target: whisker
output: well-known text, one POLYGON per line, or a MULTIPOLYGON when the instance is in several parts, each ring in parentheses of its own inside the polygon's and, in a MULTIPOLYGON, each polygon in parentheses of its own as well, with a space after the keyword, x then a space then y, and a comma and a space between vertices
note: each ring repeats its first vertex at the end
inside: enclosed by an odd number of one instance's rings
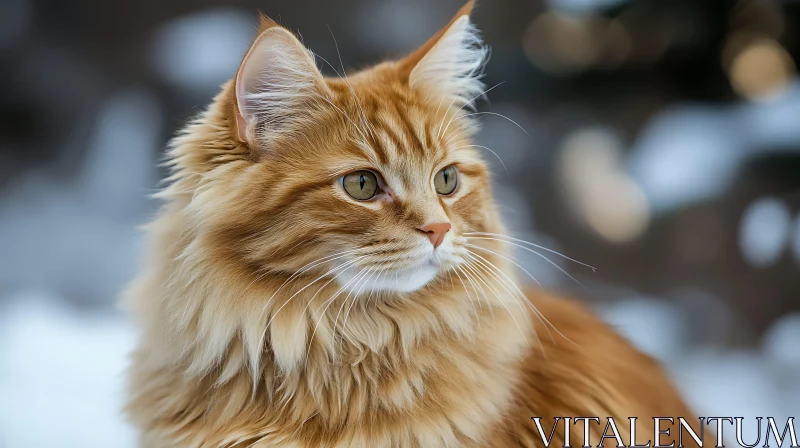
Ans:
MULTIPOLYGON (((471 262, 471 260, 467 260, 464 264, 464 268, 473 274, 476 282, 477 282, 479 287, 484 295, 486 295, 486 291, 483 286, 491 290, 491 288, 485 280, 480 274, 480 272, 475 269, 474 263, 471 262)), ((495 293, 495 297, 500 301, 502 300, 495 293)))
MULTIPOLYGON (((505 83, 505 81, 503 81, 485 90, 472 98, 463 105, 456 110, 453 115, 444 129, 441 133, 442 135, 446 134, 447 130, 455 118, 462 109, 469 104, 472 104, 473 101, 478 98, 485 95, 490 91, 499 86, 505 83)), ((469 115, 464 115, 467 116, 469 115)))
MULTIPOLYGON (((469 101, 460 107, 457 111, 459 111, 466 105, 471 103, 475 99, 486 94, 490 90, 496 87, 505 82, 504 81, 494 86, 490 89, 485 90, 480 94, 469 101)), ((444 125, 444 121, 448 115, 445 114, 438 128, 437 136, 437 140, 441 138, 444 134, 442 126, 444 125)), ((446 111, 450 109, 453 105, 458 97, 455 97, 447 108, 446 111)), ((475 111, 474 105, 470 108, 475 111)), ((442 99, 445 97, 443 95, 442 99)), ((437 112, 438 114, 438 107, 437 112)), ((449 122, 448 125, 449 128, 449 122)))
POLYGON ((498 256, 512 263, 524 272, 540 287, 542 287, 541 283, 526 269, 512 258, 501 253, 490 249, 475 245, 471 244, 465 244, 466 248, 467 247, 483 250, 498 256))
MULTIPOLYGON (((372 296, 375 291, 376 283, 373 283, 373 285, 369 295, 367 299, 366 304, 365 306, 369 306, 371 302, 372 296)), ((380 272, 378 276, 376 277, 380 277, 390 268, 388 267, 384 267, 378 272, 380 272)), ((380 290, 379 289, 378 294, 380 294, 380 290)))
POLYGON ((326 282, 319 288, 315 292, 308 301, 302 313, 301 314, 301 318, 305 315, 308 310, 310 306, 314 301, 318 294, 323 290, 331 283, 335 280, 343 273, 355 264, 361 259, 357 259, 346 262, 338 268, 346 266, 346 268, 338 273, 326 282))
POLYGON ((453 271, 456 275, 464 288, 464 290, 467 294, 476 317, 478 325, 480 326, 480 317, 483 312, 483 306, 477 294, 477 291, 473 288, 474 297, 470 294, 469 289, 465 283, 459 271, 464 272, 460 268, 453 271))
MULTIPOLYGON (((359 257, 348 261, 336 267, 331 269, 303 287, 287 299, 273 314, 267 324, 265 329, 264 336, 265 336, 271 324, 282 309, 298 295, 303 291, 321 279, 334 272, 339 269, 346 268, 341 271, 324 285, 323 288, 351 266, 359 261, 364 257, 359 257)), ((312 301, 314 296, 312 298, 308 303, 301 316, 303 315, 312 301)))
MULTIPOLYGON (((311 269, 321 264, 343 258, 361 249, 353 249, 351 250, 343 251, 332 255, 326 256, 306 264, 287 278, 270 297, 263 306, 260 316, 268 309, 272 301, 281 290, 290 282, 311 269)), ((256 282, 268 274, 268 272, 265 272, 254 280, 248 287, 252 286, 256 282)))
MULTIPOLYGON (((522 308, 525 304, 538 320, 544 324, 541 314, 514 282, 501 270, 494 264, 482 257, 478 256, 481 260, 474 257, 475 253, 469 253, 470 258, 480 266, 488 273, 492 274, 493 278, 498 281, 505 291, 515 298, 518 306, 522 308), (505 280, 498 276, 497 271, 504 276, 505 280)), ((542 354, 546 356, 544 348, 535 326, 531 327, 533 335, 542 354)), ((552 342, 553 337, 546 325, 544 325, 552 342)))
MULTIPOLYGON (((371 281, 373 282, 370 290, 370 294, 368 295, 366 300, 368 301, 371 295, 374 290, 376 285, 375 281, 379 278, 381 274, 386 268, 380 269, 382 270, 373 269, 371 274, 362 285, 359 289, 357 295, 361 295, 361 292, 366 285, 371 281)), ((352 308, 355 304, 355 299, 345 315, 345 316, 342 328, 344 329, 348 317, 352 308)))
POLYGON ((498 280, 503 288, 516 299, 522 299, 519 305, 524 304, 535 314, 540 314, 538 310, 533 305, 524 293, 511 278, 491 261, 473 252, 468 252, 468 257, 474 262, 488 270, 496 280, 498 280), (498 274, 502 275, 502 279, 498 274))
MULTIPOLYGON (((301 272, 305 269, 306 271, 317 265, 344 257, 360 249, 353 249, 351 250, 343 251, 333 255, 320 258, 314 262, 308 263, 299 270, 292 274, 272 295, 265 303, 259 315, 259 320, 267 310, 270 304, 280 290, 295 278, 298 278, 301 272)), ((343 266, 347 266, 348 261, 345 264, 332 268, 313 281, 296 292, 279 307, 273 314, 268 322, 260 339, 259 346, 263 346, 266 335, 272 322, 281 310, 296 296, 301 292, 322 278, 330 274, 343 266)), ((361 259, 361 257, 357 258, 351 261, 354 263, 361 259)), ((306 312, 304 311, 301 316, 306 312)))
MULTIPOLYGON (((309 306, 313 301, 317 294, 342 273, 364 257, 357 257, 329 270, 296 292, 285 301, 271 316, 265 327, 259 342, 259 352, 263 346, 266 336, 271 324, 283 308, 295 298, 300 293, 326 276, 338 270, 343 269, 332 278, 325 283, 311 298, 301 314, 301 319, 305 314, 309 306)), ((262 315, 264 311, 262 308, 262 315)))
POLYGON ((528 247, 509 241, 483 237, 467 237, 467 239, 486 239, 498 241, 506 243, 530 252, 534 254, 543 259, 553 266, 569 278, 582 287, 586 289, 586 286, 565 270, 559 266, 554 262, 545 256, 538 252, 528 247))
POLYGON ((495 151, 488 147, 480 145, 471 144, 471 145, 460 146, 452 150, 456 150, 471 147, 475 147, 487 150, 489 151, 496 157, 503 167, 507 174, 510 174, 505 164, 498 154, 495 151))
MULTIPOLYGON (((279 287, 270 299, 276 295, 281 289, 293 279, 299 276, 322 263, 339 259, 362 249, 357 248, 322 257, 306 264, 290 275, 290 277, 281 285, 279 287)), ((261 274, 252 282, 248 286, 248 288, 268 274, 271 271, 266 271, 261 274)), ((269 303, 269 299, 267 303, 269 303)))
POLYGON ((467 232, 463 235, 477 235, 490 236, 509 240, 532 246, 537 248, 554 254, 569 261, 589 268, 596 272, 597 268, 589 264, 577 260, 552 249, 524 240, 501 234, 484 232, 467 232))
MULTIPOLYGON (((317 310, 318 312, 324 306, 322 313, 318 313, 319 317, 309 340, 306 352, 305 363, 307 364, 308 359, 315 335, 321 322, 325 319, 325 315, 330 307, 343 291, 366 270, 362 269, 351 279, 346 283, 340 287, 334 295, 325 301, 323 303, 317 310)), ((331 336, 335 338, 335 334, 331 336)))
POLYGON ((461 272, 472 286, 477 298, 479 289, 483 299, 486 303, 488 309, 489 309, 490 314, 494 319, 494 309, 486 296, 486 294, 481 285, 478 283, 476 278, 473 282, 473 275, 470 275, 470 271, 467 269, 468 265, 464 263, 463 268, 459 267, 461 272))
MULTIPOLYGON (((444 93, 443 95, 440 96, 440 100, 435 113, 432 117, 436 117, 438 114, 445 97, 444 93)), ((442 122, 437 129, 438 130, 440 130, 446 116, 446 113, 444 118, 443 116, 442 122)))
MULTIPOLYGON (((474 257, 478 257, 490 266, 497 272, 504 276, 508 283, 514 287, 514 288, 520 296, 535 314, 540 321, 544 324, 546 323, 545 328, 549 325, 561 336, 568 341, 575 344, 571 339, 567 337, 556 328, 536 307, 532 302, 508 275, 493 263, 480 255, 470 251, 468 254, 474 257)), ((550 335, 551 339, 552 341, 552 335, 550 335)))
POLYGON ((376 141, 377 139, 374 130, 369 124, 362 107, 361 102, 354 89, 348 80, 339 48, 338 43, 329 25, 328 27, 329 31, 333 39, 342 70, 343 75, 342 79, 348 86, 351 92, 356 99, 356 104, 360 112, 360 120, 362 124, 366 126, 367 130, 376 141))
POLYGON ((471 279, 466 274, 464 270, 460 266, 456 266, 454 271, 461 281, 465 288, 465 292, 469 295, 469 289, 472 289, 472 291, 475 295, 475 301, 482 312, 483 306, 478 296, 477 289, 474 285, 471 279), (468 289, 464 282, 464 278, 470 286, 468 289), (461 276, 463 273, 464 277, 461 276))
MULTIPOLYGON (((371 270, 359 287, 357 291, 354 295, 350 305, 348 309, 345 313, 343 321, 342 330, 342 339, 345 335, 345 332, 344 332, 348 318, 352 309, 361 293, 364 287, 368 284, 370 280, 374 278, 377 273, 377 270, 371 270)), ((336 323, 334 326, 334 334, 335 332, 336 323)), ((338 321, 338 315, 337 318, 338 321)))
POLYGON ((452 289, 455 289, 452 279, 453 272, 458 277, 461 284, 468 298, 473 309, 473 312, 476 317, 477 324, 480 326, 480 316, 476 307, 475 302, 471 296, 466 286, 460 276, 456 270, 448 271, 448 276, 450 280, 452 289))
POLYGON ((334 72, 337 76, 337 77, 342 78, 344 77, 328 60, 319 54, 313 51, 309 50, 313 55, 316 58, 318 58, 327 64, 334 72))
MULTIPOLYGON (((363 280, 370 275, 370 270, 365 268, 359 274, 358 279, 353 287, 348 288, 348 292, 343 301, 335 317, 333 330, 334 346, 335 347, 335 342, 337 333, 336 330, 338 323, 339 317, 342 311, 345 307, 352 294, 353 298, 353 302, 354 304, 356 299, 359 292, 355 292, 359 285, 363 285, 363 280)), ((340 336, 341 343, 340 344, 340 348, 343 344, 343 340, 344 336, 343 329, 344 331, 344 325, 342 328, 342 333, 340 336)), ((334 356, 335 354, 335 349, 334 350, 334 356)))
POLYGON ((500 117, 505 119, 512 123, 517 127, 523 131, 528 137, 531 137, 529 133, 520 125, 516 122, 505 115, 493 112, 475 112, 468 114, 464 115, 464 117, 479 115, 491 115, 500 117))
POLYGON ((511 285, 515 290, 505 289, 514 296, 525 296, 523 292, 509 276, 493 263, 489 260, 482 256, 473 252, 468 252, 467 256, 478 265, 491 268, 494 278, 501 281, 506 288, 511 285), (496 272, 502 274, 504 278, 499 277, 496 272))
POLYGON ((447 111, 451 109, 457 98, 458 97, 454 97, 451 102, 445 110, 445 114, 441 122, 437 131, 437 140, 440 140, 444 134, 442 133, 443 129, 444 121, 447 117, 447 111))
POLYGON ((340 108, 334 104, 329 98, 321 97, 324 101, 341 113, 344 117, 348 119, 353 126, 359 133, 364 140, 364 143, 368 145, 369 138, 364 134, 360 126, 353 121, 351 117, 347 114, 340 108))
POLYGON ((484 283, 489 290, 493 293, 497 300, 506 310, 518 329, 518 330, 525 340, 528 345, 530 345, 530 342, 523 331, 517 320, 514 315, 505 303, 503 299, 501 299, 496 290, 490 286, 486 280, 484 275, 480 275, 480 272, 477 267, 475 262, 471 260, 467 260, 465 263, 465 267, 470 267, 475 274, 477 279, 484 283))

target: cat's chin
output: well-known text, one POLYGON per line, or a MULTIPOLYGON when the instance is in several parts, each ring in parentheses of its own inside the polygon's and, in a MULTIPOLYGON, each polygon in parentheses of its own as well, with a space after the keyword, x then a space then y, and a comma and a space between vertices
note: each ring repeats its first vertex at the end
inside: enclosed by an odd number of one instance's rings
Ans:
POLYGON ((414 267, 395 271, 388 271, 363 275, 356 278, 357 274, 348 272, 343 273, 337 277, 337 281, 344 292, 355 295, 368 295, 372 292, 386 291, 407 293, 416 291, 432 281, 441 270, 431 262, 426 262, 414 267))

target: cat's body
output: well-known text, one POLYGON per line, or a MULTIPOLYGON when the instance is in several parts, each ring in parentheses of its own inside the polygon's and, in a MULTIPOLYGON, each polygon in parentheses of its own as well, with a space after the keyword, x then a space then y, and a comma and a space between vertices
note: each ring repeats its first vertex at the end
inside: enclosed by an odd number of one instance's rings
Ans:
POLYGON ((640 417, 645 432, 652 416, 688 416, 687 410, 655 365, 576 305, 534 293, 525 298, 516 285, 498 214, 492 201, 487 171, 469 138, 474 126, 463 110, 481 90, 476 76, 485 56, 467 20, 468 6, 434 39, 403 61, 383 64, 343 80, 324 80, 291 34, 267 20, 235 79, 225 86, 210 108, 174 140, 170 154, 171 184, 159 195, 166 203, 149 229, 153 249, 144 270, 124 296, 143 333, 131 366, 128 412, 146 447, 341 447, 536 446, 542 443, 530 417, 589 416, 640 417))

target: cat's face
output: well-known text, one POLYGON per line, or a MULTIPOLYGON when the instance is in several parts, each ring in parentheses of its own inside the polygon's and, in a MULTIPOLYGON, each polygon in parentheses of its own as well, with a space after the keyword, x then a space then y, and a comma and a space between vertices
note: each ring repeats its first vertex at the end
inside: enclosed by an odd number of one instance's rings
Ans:
POLYGON ((289 32, 268 22, 246 57, 237 76, 234 131, 238 139, 251 147, 257 156, 243 177, 228 182, 230 207, 216 234, 257 269, 320 275, 336 281, 346 292, 367 294, 374 290, 415 291, 461 266, 468 257, 466 232, 489 230, 494 211, 486 168, 470 138, 474 125, 468 107, 483 90, 476 76, 486 54, 463 13, 425 46, 402 61, 383 64, 344 79, 322 78, 308 53, 289 32))
MULTIPOLYGON (((436 114, 436 106, 403 91, 402 86, 383 86, 379 89, 359 89, 355 83, 353 92, 341 87, 339 107, 361 121, 355 125, 334 112, 331 121, 321 124, 317 142, 307 142, 315 149, 298 153, 299 165, 314 166, 315 170, 292 186, 292 202, 283 216, 297 224, 298 233, 291 244, 313 238, 315 255, 341 257, 324 264, 332 268, 338 282, 346 289, 414 291, 433 280, 436 275, 453 268, 464 260, 464 232, 484 229, 483 210, 491 209, 486 169, 459 123, 445 130, 452 114, 436 114), (319 184, 319 188, 307 189, 309 183, 319 184)), ((293 169, 287 164, 281 169, 293 169)))

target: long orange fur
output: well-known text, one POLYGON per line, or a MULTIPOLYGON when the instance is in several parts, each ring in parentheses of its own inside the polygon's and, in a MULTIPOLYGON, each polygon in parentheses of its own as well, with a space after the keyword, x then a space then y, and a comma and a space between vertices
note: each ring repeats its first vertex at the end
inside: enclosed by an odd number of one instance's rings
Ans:
MULTIPOLYGON (((640 432, 652 435, 652 416, 691 416, 657 365, 576 304, 535 291, 518 292, 507 245, 497 240, 469 238, 470 232, 505 233, 492 198, 488 171, 470 137, 476 128, 468 110, 472 100, 432 88, 439 65, 426 74, 413 72, 441 45, 451 27, 462 26, 472 7, 470 2, 437 36, 403 60, 384 63, 343 78, 314 78, 303 86, 315 94, 287 100, 285 110, 265 110, 268 122, 247 119, 238 86, 244 74, 226 84, 210 106, 170 143, 168 185, 158 196, 165 204, 148 229, 151 245, 145 268, 123 296, 143 334, 130 366, 128 415, 140 432, 144 447, 525 447, 542 445, 531 416, 542 416, 547 426, 558 416, 640 417, 640 432), (343 291, 330 268, 334 260, 348 260, 369 276, 389 272, 408 258, 408 245, 420 242, 417 228, 434 218, 450 221, 453 250, 466 254, 416 291, 343 291), (365 204, 347 197, 336 180, 346 172, 366 168, 379 172, 396 192, 386 200, 365 204), (459 168, 459 187, 453 197, 439 197, 430 188, 431 175, 451 163, 459 168)), ((258 36, 293 45, 289 32, 265 18, 258 36)), ((577 427, 570 440, 577 447, 583 436, 577 427)), ((558 429, 553 444, 563 444, 564 429, 558 429)), ((603 428, 591 431, 596 441, 603 428)))

